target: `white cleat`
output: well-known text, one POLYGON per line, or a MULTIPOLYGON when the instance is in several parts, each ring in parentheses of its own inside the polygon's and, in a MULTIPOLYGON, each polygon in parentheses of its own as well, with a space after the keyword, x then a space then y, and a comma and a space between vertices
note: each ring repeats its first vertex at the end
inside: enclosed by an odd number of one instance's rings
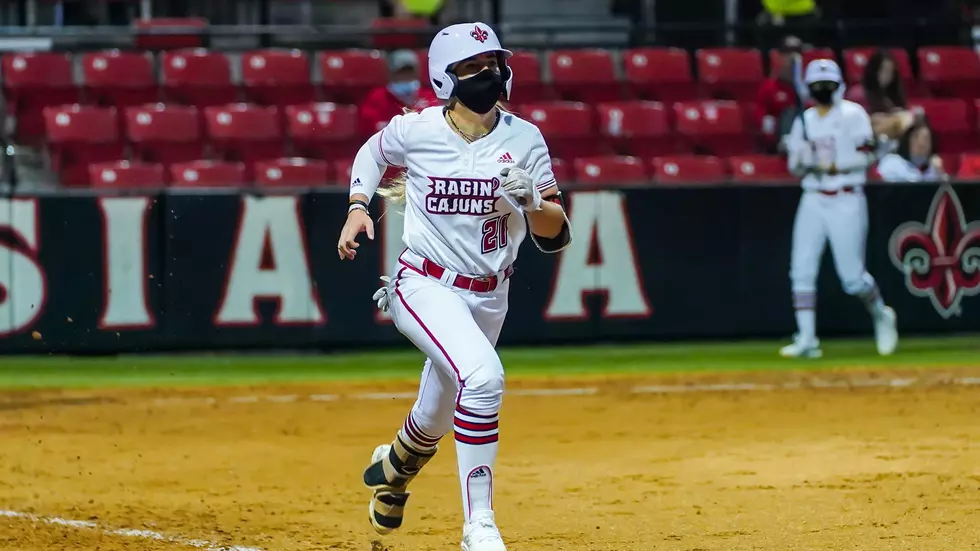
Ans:
POLYGON ((382 460, 386 456, 389 454, 391 447, 390 443, 377 446, 373 453, 371 461, 372 464, 382 460))
POLYGON ((478 513, 473 517, 464 525, 463 532, 463 537, 461 547, 463 551, 507 551, 494 520, 494 513, 491 511, 478 513))
POLYGON ((804 341, 798 334, 794 336, 794 342, 781 348, 779 352, 780 356, 787 358, 805 358, 810 359, 822 357, 822 352, 819 346, 819 340, 809 341, 804 341))
POLYGON ((875 337, 878 353, 883 356, 891 355, 896 350, 899 338, 897 330, 897 316, 894 310, 890 307, 886 306, 879 315, 875 317, 874 322, 875 337))

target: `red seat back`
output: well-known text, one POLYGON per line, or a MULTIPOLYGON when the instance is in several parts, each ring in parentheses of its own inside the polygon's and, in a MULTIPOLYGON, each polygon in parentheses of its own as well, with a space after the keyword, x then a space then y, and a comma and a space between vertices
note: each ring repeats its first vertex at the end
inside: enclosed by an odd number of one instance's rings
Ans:
POLYGON ((241 60, 242 82, 246 97, 249 101, 265 105, 283 106, 311 102, 316 98, 310 75, 311 70, 309 57, 302 50, 255 50, 243 54, 241 60))
POLYGON ((575 182, 582 184, 616 185, 645 183, 649 181, 644 164, 639 158, 627 156, 598 156, 594 157, 585 157, 574 159, 575 182))
POLYGON ((696 96, 696 87, 691 68, 691 61, 687 51, 679 48, 637 48, 624 51, 623 58, 625 79, 632 93, 638 98, 669 102, 685 100, 696 96))
POLYGON ((326 185, 329 180, 329 165, 325 161, 313 159, 299 158, 280 158, 282 159, 267 160, 256 162, 253 170, 257 185, 274 187, 279 186, 290 186, 317 187, 326 185))
POLYGON ((728 158, 730 172, 734 181, 750 183, 755 182, 791 182, 795 179, 788 171, 786 159, 780 156, 768 155, 747 155, 728 158))
POLYGON ((204 157, 204 145, 200 115, 197 108, 191 106, 167 105, 161 103, 127 108, 125 112, 125 128, 135 156, 145 161, 165 164, 195 160, 204 157))
POLYGON ((2 55, 3 88, 9 111, 17 117, 16 138, 18 142, 35 144, 43 139, 45 126, 42 111, 45 107, 77 103, 80 99, 79 89, 74 80, 72 65, 68 54, 60 53, 38 52, 6 54, 2 55))
POLYGON ((709 184, 723 183, 727 178, 725 166, 721 159, 711 156, 699 156, 683 155, 681 156, 659 157, 651 160, 651 170, 654 181, 658 183, 709 184))
POLYGON ((522 105, 517 108, 518 113, 538 127, 545 139, 553 155, 567 159, 598 154, 600 150, 595 130, 594 112, 587 104, 575 102, 543 102, 522 105))
POLYGON ((230 61, 224 54, 202 49, 189 49, 163 52, 161 59, 164 92, 171 101, 201 107, 226 104, 237 100, 237 90, 231 79, 230 61))
POLYGON ((90 98, 100 104, 122 107, 156 102, 159 98, 157 83, 155 78, 152 59, 145 53, 112 50, 104 52, 94 52, 83 54, 81 62, 86 90, 90 98))
POLYGON ((730 101, 706 101, 702 102, 678 102, 673 105, 677 134, 687 140, 693 148, 719 157, 752 152, 754 148, 754 141, 746 138, 745 117, 739 105, 730 101))
POLYGON ((554 89, 563 100, 589 102, 623 100, 622 87, 617 78, 614 61, 609 51, 598 49, 578 49, 576 50, 559 50, 548 52, 546 57, 554 89))
POLYGON ((177 163, 170 166, 170 180, 173 186, 182 187, 236 187, 246 185, 246 171, 243 163, 202 160, 183 163, 177 163))
POLYGON ((88 166, 89 176, 92 187, 105 189, 150 188, 163 187, 167 184, 163 165, 152 163, 147 163, 124 161, 113 161, 104 163, 93 163, 88 166))
POLYGON ((297 150, 302 156, 325 159, 352 158, 364 142, 359 137, 357 131, 357 111, 355 106, 327 103, 312 103, 310 104, 288 106, 286 110, 287 132, 297 150))
POLYGON ((55 172, 59 174, 62 184, 69 186, 84 186, 89 184, 88 164, 120 159, 124 152, 123 142, 120 138, 118 116, 115 108, 104 108, 76 105, 48 107, 43 111, 52 165, 55 172))
POLYGON ((322 52, 318 54, 317 63, 323 80, 322 84, 327 99, 341 103, 357 104, 369 90, 378 86, 383 86, 387 83, 388 73, 385 55, 380 50, 348 50, 322 52))
POLYGON ((676 141, 670 123, 669 112, 662 103, 645 101, 601 103, 596 106, 598 117, 598 133, 620 154, 647 158, 677 152, 676 141))
POLYGON ((540 56, 535 52, 529 52, 515 51, 513 56, 507 60, 508 66, 513 70, 515 77, 511 94, 511 101, 525 103, 554 99, 554 94, 544 83, 542 79, 542 70, 540 56))
POLYGON ((696 55, 699 80, 714 98, 747 101, 752 101, 760 84, 764 78, 761 53, 757 50, 732 48, 711 48, 697 50, 696 55))
POLYGON ((976 117, 973 106, 961 99, 927 98, 920 98, 910 102, 910 108, 913 112, 924 113, 934 133, 935 138, 938 144, 938 150, 948 153, 963 153, 980 149, 980 138, 976 132, 976 117))
MULTIPOLYGON (((847 48, 843 52, 845 80, 850 84, 861 83, 868 62, 878 49, 874 47, 847 48)), ((914 79, 909 56, 906 50, 898 48, 891 48, 887 50, 894 57, 899 75, 909 84, 914 79)))
POLYGON ((980 57, 973 49, 964 47, 925 47, 918 50, 919 71, 921 83, 935 95, 940 96, 970 98, 980 97, 980 57))
POLYGON ((238 103, 221 106, 213 106, 205 108, 205 123, 208 135, 216 152, 227 160, 249 162, 257 160, 282 157, 284 152, 284 142, 277 108, 238 103))

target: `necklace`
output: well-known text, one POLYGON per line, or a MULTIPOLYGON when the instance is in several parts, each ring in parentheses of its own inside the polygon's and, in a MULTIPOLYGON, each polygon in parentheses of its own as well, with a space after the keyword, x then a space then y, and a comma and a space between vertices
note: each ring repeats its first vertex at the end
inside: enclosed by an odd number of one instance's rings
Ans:
MULTIPOLYGON (((455 131, 463 137, 466 141, 471 143, 476 140, 484 136, 489 132, 479 135, 469 134, 461 130, 457 124, 452 116, 451 112, 447 110, 446 112, 446 117, 455 131)), ((499 112, 497 116, 499 119, 499 112)))

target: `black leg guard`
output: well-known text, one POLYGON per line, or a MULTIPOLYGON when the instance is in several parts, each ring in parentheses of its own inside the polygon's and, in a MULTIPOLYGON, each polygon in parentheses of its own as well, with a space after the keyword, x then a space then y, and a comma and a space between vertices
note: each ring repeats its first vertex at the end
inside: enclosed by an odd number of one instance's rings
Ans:
POLYGON ((363 479, 366 486, 374 491, 370 505, 369 518, 373 528, 378 534, 387 534, 401 526, 404 514, 404 508, 410 494, 407 490, 408 484, 413 480, 420 470, 435 454, 435 450, 427 454, 423 454, 405 445, 400 438, 396 437, 387 455, 369 466, 364 472, 363 479))

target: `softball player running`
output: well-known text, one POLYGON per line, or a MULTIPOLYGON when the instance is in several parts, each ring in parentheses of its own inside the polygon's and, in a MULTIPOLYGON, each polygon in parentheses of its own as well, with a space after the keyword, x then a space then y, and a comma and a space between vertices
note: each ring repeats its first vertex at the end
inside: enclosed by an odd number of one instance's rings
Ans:
POLYGON ((388 197, 405 203, 403 239, 405 246, 395 273, 375 295, 379 307, 390 312, 396 327, 427 356, 422 372, 418 398, 391 444, 377 447, 362 478, 372 492, 369 520, 377 533, 386 534, 401 526, 410 482, 434 455, 442 435, 454 431, 464 517, 462 547, 464 551, 505 551, 505 547, 495 523, 492 501, 498 443, 498 420, 504 385, 504 370, 494 348, 506 314, 508 290, 518 250, 528 231, 537 247, 548 254, 560 251, 571 243, 570 225, 562 206, 547 147, 537 127, 499 108, 498 101, 509 97, 514 75, 506 63, 512 52, 502 48, 493 30, 483 23, 450 25, 435 36, 427 53, 433 91, 448 105, 393 117, 387 127, 370 138, 356 156, 352 170, 349 214, 338 243, 339 258, 354 259, 359 245, 354 239, 363 231, 373 240, 374 227, 367 208, 387 166, 406 167, 405 185, 379 190, 388 197))
POLYGON ((873 320, 878 352, 882 355, 893 354, 898 342, 895 312, 882 301, 875 279, 865 269, 865 248, 868 229, 867 201, 863 191, 868 166, 873 163, 874 140, 869 116, 859 104, 843 99, 843 83, 838 65, 829 59, 813 60, 806 68, 805 82, 816 105, 804 111, 794 124, 787 141, 789 169, 802 178, 803 191, 794 222, 790 272, 795 313, 798 328, 793 343, 780 349, 781 356, 810 358, 822 356, 816 332, 816 282, 825 245, 829 239, 837 272, 845 292, 858 297, 865 304, 873 320))

